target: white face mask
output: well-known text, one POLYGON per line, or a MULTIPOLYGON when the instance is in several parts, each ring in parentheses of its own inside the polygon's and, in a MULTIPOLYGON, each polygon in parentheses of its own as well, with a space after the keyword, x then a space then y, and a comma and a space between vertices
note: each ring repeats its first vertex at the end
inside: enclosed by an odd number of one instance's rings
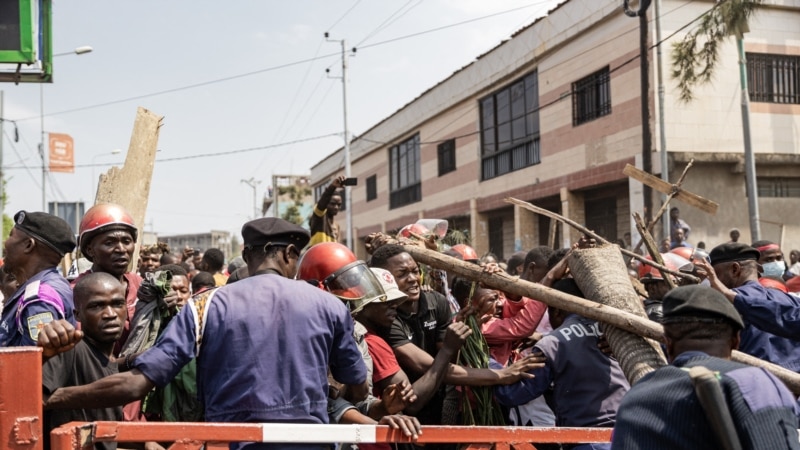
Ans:
POLYGON ((783 261, 774 261, 768 263, 762 264, 763 270, 763 276, 767 277, 776 278, 780 278, 784 273, 786 269, 785 262, 783 261))

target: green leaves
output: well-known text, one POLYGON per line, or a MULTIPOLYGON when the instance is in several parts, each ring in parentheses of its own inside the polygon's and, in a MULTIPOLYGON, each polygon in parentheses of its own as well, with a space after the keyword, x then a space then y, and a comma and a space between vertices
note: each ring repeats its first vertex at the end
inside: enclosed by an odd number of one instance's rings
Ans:
POLYGON ((694 99, 693 88, 711 81, 719 60, 719 48, 726 38, 732 35, 742 39, 743 34, 749 30, 748 22, 755 9, 763 0, 725 0, 718 3, 711 9, 699 18, 700 22, 696 28, 687 33, 681 41, 672 44, 671 58, 672 62, 672 77, 677 80, 680 100, 687 103, 694 99))
MULTIPOLYGON (((501 409, 494 399, 492 386, 468 387, 461 387, 462 402, 463 424, 484 426, 495 425, 505 425, 506 423, 501 409)), ((459 354, 459 364, 473 368, 489 368, 489 347, 481 332, 479 322, 475 315, 469 315, 466 320, 467 325, 471 328, 472 332, 459 354)), ((471 300, 475 287, 474 281, 470 296, 471 300)))

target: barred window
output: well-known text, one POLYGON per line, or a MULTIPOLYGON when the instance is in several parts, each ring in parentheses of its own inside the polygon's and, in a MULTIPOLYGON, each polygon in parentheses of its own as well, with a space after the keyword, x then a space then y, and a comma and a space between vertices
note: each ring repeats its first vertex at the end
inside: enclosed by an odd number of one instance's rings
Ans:
POLYGON ((800 178, 776 177, 757 177, 757 193, 758 197, 786 198, 790 197, 795 198, 800 198, 800 178))
POLYGON ((746 53, 747 66, 748 88, 751 101, 784 104, 800 104, 800 56, 771 54, 746 53))
POLYGON ((608 66, 577 81, 572 84, 573 114, 573 126, 577 126, 584 123, 588 122, 611 113, 610 82, 610 75, 608 66))
POLYGON ((456 170, 455 139, 451 139, 441 143, 437 146, 438 168, 438 175, 441 176, 445 174, 456 170))
POLYGON ((540 163, 540 143, 538 77, 538 72, 534 71, 504 88, 480 100, 481 144, 481 180, 487 180, 517 170, 540 163))
POLYGON ((390 149, 390 209, 398 208, 421 200, 420 161, 420 140, 418 132, 414 136, 390 149))
POLYGON ((376 175, 372 175, 366 179, 366 201, 370 201, 377 198, 377 180, 376 175))

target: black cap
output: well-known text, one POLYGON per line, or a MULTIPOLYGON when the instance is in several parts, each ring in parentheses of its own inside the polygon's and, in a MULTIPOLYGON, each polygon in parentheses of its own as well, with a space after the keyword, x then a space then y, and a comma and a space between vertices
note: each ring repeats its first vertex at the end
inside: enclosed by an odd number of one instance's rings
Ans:
POLYGON ((712 265, 733 261, 758 260, 760 256, 760 254, 758 250, 748 245, 740 243, 727 243, 716 246, 708 255, 712 265))
POLYGON ((244 245, 251 246, 262 246, 268 244, 285 246, 292 244, 301 249, 307 245, 310 239, 310 235, 308 231, 301 227, 285 220, 277 218, 260 218, 245 223, 242 228, 242 233, 244 245))
POLYGON ((732 304, 723 294, 709 287, 698 285, 691 285, 674 288, 663 297, 663 318, 662 323, 666 324, 673 323, 702 322, 713 323, 726 320, 735 328, 740 330, 745 327, 741 317, 732 304))
POLYGON ((67 222, 56 216, 42 212, 34 212, 18 211, 14 217, 15 227, 48 246, 62 256, 74 250, 76 245, 73 231, 67 222))

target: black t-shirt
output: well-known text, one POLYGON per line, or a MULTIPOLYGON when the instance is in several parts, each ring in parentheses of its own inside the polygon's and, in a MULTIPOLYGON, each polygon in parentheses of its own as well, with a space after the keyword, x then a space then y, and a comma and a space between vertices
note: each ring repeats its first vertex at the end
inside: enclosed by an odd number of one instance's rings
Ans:
MULTIPOLYGON (((442 342, 447 329, 451 321, 451 313, 448 301, 444 296, 436 292, 422 292, 418 301, 419 305, 417 314, 409 314, 399 311, 397 317, 388 333, 384 329, 381 335, 393 349, 410 342, 435 357, 438 351, 437 343, 442 342)), ((415 381, 418 376, 409 375, 415 381)))
MULTIPOLYGON (((411 343, 435 357, 438 351, 437 343, 442 342, 451 320, 451 312, 447 299, 439 293, 433 292, 424 292, 420 294, 418 310, 416 314, 407 314, 398 310, 398 315, 390 329, 379 330, 379 335, 394 348, 411 343)), ((426 406, 416 416, 422 424, 431 425, 442 425, 442 409, 445 396, 445 388, 443 384, 426 406)), ((409 378, 412 383, 421 376, 406 370, 409 378)))
MULTIPOLYGON (((89 384, 103 377, 117 373, 117 364, 110 362, 106 356, 85 340, 81 340, 74 349, 58 355, 48 360, 42 367, 42 377, 43 391, 45 395, 50 395, 59 388, 89 384)), ((99 421, 121 421, 123 417, 122 407, 92 409, 54 410, 44 411, 44 428, 45 432, 44 449, 50 448, 50 432, 57 427, 72 421, 88 422, 99 421)), ((112 450, 118 446, 113 442, 95 443, 95 449, 100 449, 112 450)))

